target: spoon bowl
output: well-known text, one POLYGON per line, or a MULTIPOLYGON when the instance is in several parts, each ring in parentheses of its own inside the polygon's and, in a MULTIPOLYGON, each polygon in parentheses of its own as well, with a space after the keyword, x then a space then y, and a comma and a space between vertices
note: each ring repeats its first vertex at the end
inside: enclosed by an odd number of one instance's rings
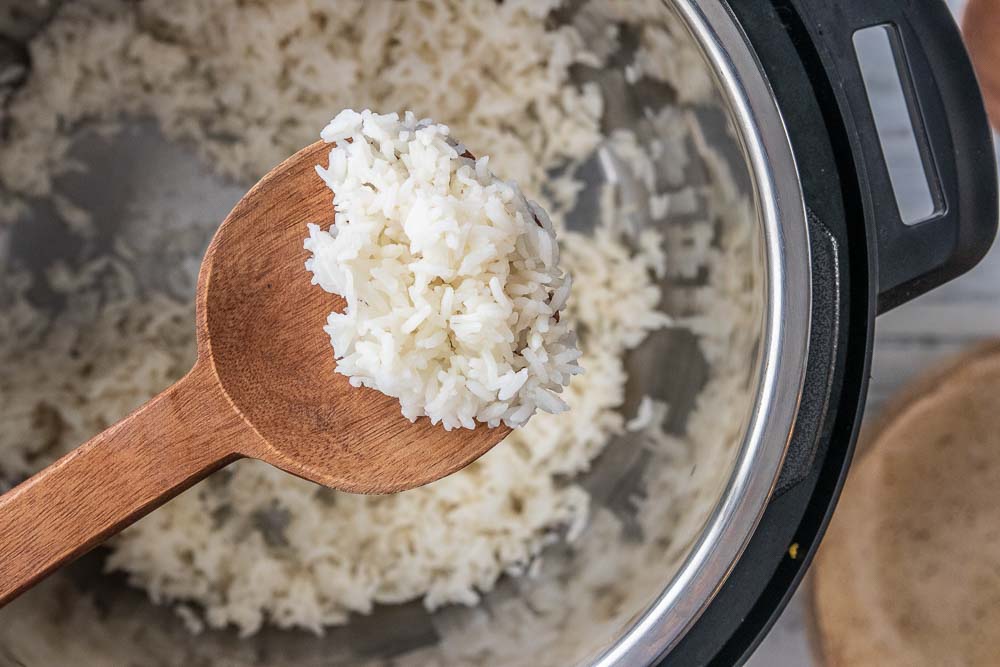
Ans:
POLYGON ((420 486, 458 470, 485 453, 510 431, 505 427, 447 431, 424 418, 412 423, 402 416, 398 400, 372 389, 351 387, 347 377, 334 373, 335 361, 328 336, 322 331, 329 311, 343 309, 345 300, 311 284, 311 275, 303 267, 308 254, 303 248, 307 223, 332 224, 334 211, 329 191, 315 172, 315 165, 324 162, 331 146, 318 141, 274 169, 235 206, 214 237, 203 263, 198 292, 199 360, 212 364, 220 385, 241 416, 262 437, 242 454, 258 458, 320 484, 356 493, 390 493, 420 486))
POLYGON ((271 171, 241 199, 217 231, 203 260, 197 291, 198 361, 185 377, 132 414, 0 497, 0 606, 58 567, 82 554, 216 470, 242 457, 259 459, 305 479, 344 491, 359 493, 392 493, 421 486, 461 469, 488 451, 511 431, 506 427, 447 430, 423 417, 412 423, 402 416, 398 400, 371 389, 352 387, 347 378, 336 373, 333 350, 323 328, 329 311, 342 309, 345 301, 313 284, 304 263, 309 254, 303 247, 307 223, 332 224, 334 213, 330 192, 315 171, 331 147, 317 141, 271 171))

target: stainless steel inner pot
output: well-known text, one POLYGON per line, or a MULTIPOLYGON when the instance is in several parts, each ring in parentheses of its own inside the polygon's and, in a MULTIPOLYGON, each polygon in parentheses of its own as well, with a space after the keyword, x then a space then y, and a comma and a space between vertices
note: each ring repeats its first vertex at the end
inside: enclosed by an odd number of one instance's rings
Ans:
MULTIPOLYGON (((717 0, 673 0, 662 5, 663 21, 681 21, 717 82, 715 102, 688 105, 692 117, 690 182, 711 184, 723 168, 732 173, 730 207, 723 213, 701 201, 699 212, 653 221, 640 184, 624 159, 612 153, 588 166, 588 180, 616 182, 619 198, 635 200, 634 229, 653 224, 680 231, 708 214, 715 231, 711 246, 724 259, 692 281, 666 277, 664 308, 682 322, 691 312, 694 293, 712 292, 718 304, 700 329, 681 324, 652 336, 627 359, 630 377, 623 413, 632 414, 642 395, 651 394, 671 403, 668 429, 682 440, 686 451, 669 460, 644 453, 631 433, 616 438, 580 481, 593 496, 594 521, 575 544, 548 547, 536 577, 508 577, 475 608, 451 606, 430 614, 417 602, 385 607, 320 636, 271 628, 244 640, 231 631, 212 630, 193 637, 173 611, 150 602, 144 592, 129 587, 122 576, 102 574, 103 551, 92 553, 0 611, 0 665, 100 665, 569 664, 632 665, 653 661, 676 643, 713 597, 751 536, 776 482, 800 401, 809 336, 811 267, 801 184, 783 121, 758 62, 730 14, 717 0), (704 142, 722 161, 710 165, 693 147, 704 142), (638 516, 652 505, 663 522, 658 527, 638 516)), ((186 147, 166 142, 151 122, 136 118, 110 139, 80 127, 72 153, 91 169, 59 180, 58 191, 92 213, 101 228, 95 240, 86 243, 65 234, 50 203, 39 200, 10 230, 0 230, 0 304, 13 266, 40 276, 55 257, 77 263, 111 249, 116 238, 133 239, 142 220, 142 206, 171 203, 177 223, 163 242, 146 243, 131 265, 142 288, 191 298, 193 271, 212 231, 248 185, 219 178, 186 147)), ((651 137, 645 110, 678 103, 673 92, 641 81, 630 86, 621 69, 583 73, 606 91, 608 127, 632 127, 640 137, 651 137)), ((583 230, 593 225, 593 201, 573 212, 569 225, 583 230)), ((28 296, 48 308, 59 309, 59 299, 41 289, 28 296)), ((682 251, 683 235, 667 233, 668 254, 682 251)), ((24 38, 32 29, 7 21, 6 34, 24 38)), ((0 57, 16 65, 17 51, 10 39, 0 57)))

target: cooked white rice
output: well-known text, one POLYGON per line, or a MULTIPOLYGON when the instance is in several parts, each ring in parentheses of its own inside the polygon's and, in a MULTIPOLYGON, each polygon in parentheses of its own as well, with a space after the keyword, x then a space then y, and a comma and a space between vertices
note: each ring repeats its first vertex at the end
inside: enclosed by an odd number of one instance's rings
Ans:
POLYGON ((352 386, 367 386, 399 399, 403 415, 412 421, 424 415, 445 428, 475 428, 476 422, 521 427, 538 409, 555 414, 569 409, 559 395, 580 369, 576 337, 559 315, 569 297, 571 281, 559 267, 559 250, 552 224, 542 207, 526 199, 517 186, 497 178, 490 172, 488 155, 475 159, 450 134, 449 128, 406 112, 404 116, 347 110, 341 112, 322 130, 323 141, 332 144, 328 167, 316 170, 334 194, 335 220, 327 230, 311 223, 304 247, 313 254, 305 263, 316 285, 347 300, 343 312, 331 312, 326 328, 337 358, 337 372, 350 378, 352 386))
MULTIPOLYGON (((420 598, 431 609, 450 603, 474 604, 506 573, 543 572, 521 586, 524 600, 491 601, 493 610, 434 618, 452 664, 513 664, 511 654, 528 651, 531 666, 574 662, 547 643, 567 624, 612 632, 627 594, 647 595, 697 532, 715 490, 690 482, 713 474, 713 464, 738 437, 746 360, 755 335, 754 276, 747 273, 753 224, 737 219, 751 208, 721 174, 705 187, 684 183, 690 136, 686 109, 667 107, 649 118, 659 138, 646 144, 625 129, 608 137, 600 130, 606 104, 597 85, 573 83, 571 68, 604 68, 625 27, 641 35, 635 73, 669 85, 684 102, 702 101, 713 85, 694 48, 664 15, 662 0, 592 0, 579 7, 571 25, 549 27, 543 18, 559 2, 471 0, 390 3, 367 0, 189 0, 183 3, 81 0, 63 5, 54 21, 31 45, 32 77, 0 111, 5 131, 0 143, 0 217, 23 216, 25 199, 53 194, 53 180, 77 167, 69 155, 77 125, 113 126, 122 114, 151 118, 170 139, 188 139, 214 171, 250 182, 308 142, 333 108, 414 109, 448 124, 476 153, 491 152, 491 169, 518 183, 551 214, 576 295, 562 315, 580 334, 582 374, 563 393, 571 412, 539 415, 466 470, 421 489, 381 498, 331 493, 256 462, 239 462, 159 509, 114 540, 109 564, 160 602, 177 604, 188 621, 195 612, 211 628, 233 626, 250 635, 266 624, 322 630, 381 604, 420 598), (713 372, 684 440, 659 438, 641 519, 648 541, 628 543, 618 518, 601 508, 586 533, 590 495, 573 481, 625 427, 626 354, 667 323, 659 280, 664 274, 678 278, 670 309, 698 335, 713 372), (579 169, 597 153, 610 153, 642 179, 652 173, 653 219, 670 216, 672 224, 630 239, 614 182, 601 187, 597 227, 588 235, 564 229, 565 219, 582 202, 579 169), (557 557, 539 561, 545 546, 578 536, 571 549, 583 550, 586 571, 565 570, 557 557), (516 640, 505 646, 490 645, 477 624, 516 640), (711 278, 708 287, 683 288, 684 280, 702 272, 711 278), (276 531, 262 528, 274 516, 288 518, 276 531), (711 206, 703 218, 693 204, 702 198, 711 206)), ((190 303, 142 288, 122 246, 94 263, 73 269, 56 265, 41 286, 68 297, 68 309, 58 316, 30 306, 24 297, 31 285, 4 277, 9 298, 0 305, 0 465, 6 476, 26 475, 120 418, 188 370, 196 354, 190 303)), ((143 262, 170 248, 188 253, 176 268, 192 291, 201 236, 189 232, 218 222, 204 211, 178 218, 175 193, 165 186, 161 199, 131 203, 123 225, 143 262)), ((110 654, 150 628, 99 624, 88 618, 88 636, 110 654)), ((21 607, 0 632, 16 639, 66 611, 56 602, 58 614, 21 607)), ((632 426, 654 434, 664 410, 656 405, 632 426)), ((71 651, 79 632, 46 643, 45 651, 71 651)), ((59 207, 71 226, 88 226, 68 200, 59 207)), ((86 656, 71 652, 60 661, 84 664, 86 656)))

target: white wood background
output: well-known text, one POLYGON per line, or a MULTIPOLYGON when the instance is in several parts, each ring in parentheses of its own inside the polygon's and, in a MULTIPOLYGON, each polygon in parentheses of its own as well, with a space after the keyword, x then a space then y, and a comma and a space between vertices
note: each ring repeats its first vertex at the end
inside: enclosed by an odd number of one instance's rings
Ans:
MULTIPOLYGON (((983 262, 965 276, 879 318, 876 325, 876 341, 866 419, 872 418, 887 398, 894 394, 909 380, 932 365, 980 341, 1000 336, 1000 244, 995 244, 983 262)), ((817 664, 811 653, 807 635, 806 602, 809 590, 804 586, 796 595, 772 631, 749 662, 750 667, 809 667, 817 664)), ((966 0, 947 0, 957 16, 966 0)))

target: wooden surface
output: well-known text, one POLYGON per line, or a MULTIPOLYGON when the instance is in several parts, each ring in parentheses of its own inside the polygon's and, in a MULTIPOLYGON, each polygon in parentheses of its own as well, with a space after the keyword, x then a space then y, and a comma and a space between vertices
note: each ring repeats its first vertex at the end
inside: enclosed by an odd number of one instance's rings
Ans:
POLYGON ((329 147, 317 142, 273 170, 240 201, 220 227, 206 253, 199 279, 197 298, 198 359, 191 374, 125 419, 0 498, 0 605, 60 565, 75 558, 215 470, 241 457, 257 458, 311 481, 354 493, 389 493, 423 485, 458 470, 479 457, 510 433, 507 427, 446 430, 422 418, 412 423, 401 415, 398 400, 370 389, 351 387, 346 377, 334 373, 334 353, 323 327, 329 312, 343 307, 343 301, 312 285, 303 245, 308 221, 328 225, 333 219, 332 195, 313 168, 326 161, 329 147))
POLYGON ((962 27, 966 43, 973 57, 986 105, 994 127, 1000 128, 1000 19, 1000 0, 970 0, 963 17, 962 27))
POLYGON ((994 340, 926 374, 887 404, 869 435, 865 453, 855 461, 840 504, 813 569, 814 604, 817 644, 823 665, 834 667, 861 665, 916 667, 949 664, 993 666, 1000 655, 1000 524, 995 517, 1000 500, 1000 344, 994 340))

